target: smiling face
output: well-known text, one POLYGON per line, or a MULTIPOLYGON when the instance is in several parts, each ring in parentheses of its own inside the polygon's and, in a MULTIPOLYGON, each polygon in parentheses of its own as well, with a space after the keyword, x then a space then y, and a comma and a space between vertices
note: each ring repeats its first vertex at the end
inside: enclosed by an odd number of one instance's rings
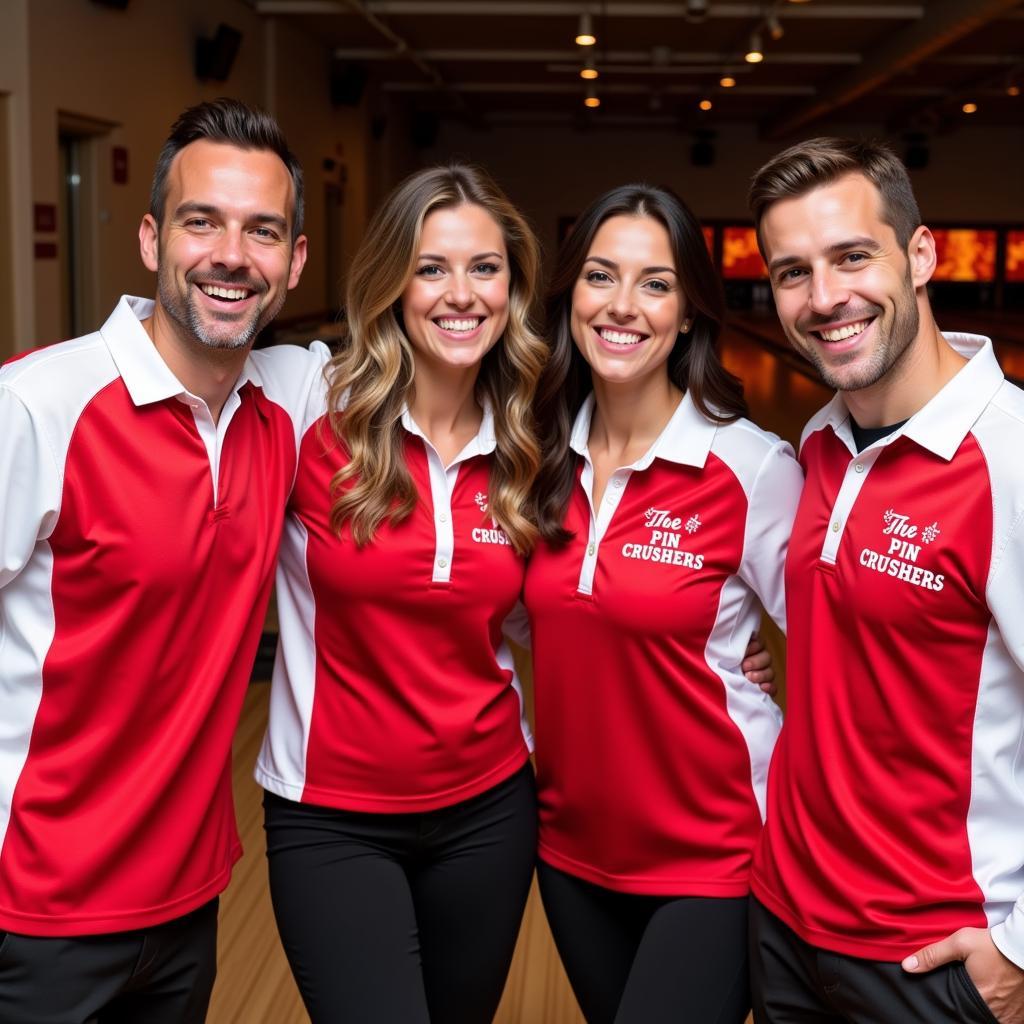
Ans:
POLYGON ((486 353, 497 343, 506 327, 509 314, 510 267, 502 230, 492 216, 479 205, 464 204, 431 212, 424 220, 416 265, 400 299, 405 332, 416 353, 417 363, 438 369, 477 370, 486 353))
POLYGON ((294 198, 291 176, 281 159, 272 152, 201 140, 187 145, 175 158, 168 173, 166 202, 161 225, 147 213, 139 232, 144 265, 158 273, 157 315, 166 315, 180 336, 210 348, 235 349, 249 345, 259 331, 278 314, 288 290, 297 285, 306 256, 306 238, 291 239, 294 198))
POLYGON ((934 266, 934 243, 927 229, 919 226, 905 251, 899 244, 893 228, 882 220, 882 198, 877 188, 861 174, 853 173, 795 198, 776 201, 765 212, 760 228, 779 318, 790 342, 816 366, 825 382, 838 390, 855 391, 871 387, 906 359, 920 336, 920 315, 916 290, 926 283, 934 266))
POLYGON ((666 365, 680 331, 689 328, 684 322, 687 304, 678 279, 669 236, 663 224, 648 216, 619 215, 608 218, 596 231, 572 294, 571 330, 574 341, 595 376, 609 383, 638 383, 667 373, 666 365))

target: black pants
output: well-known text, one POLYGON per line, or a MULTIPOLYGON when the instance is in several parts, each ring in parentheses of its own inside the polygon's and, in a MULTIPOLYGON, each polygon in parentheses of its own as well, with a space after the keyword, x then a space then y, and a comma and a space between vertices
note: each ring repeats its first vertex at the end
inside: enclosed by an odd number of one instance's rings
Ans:
POLYGON ((0 932, 0 1020, 6 1024, 80 1024, 94 1020, 99 1024, 201 1024, 205 1019, 216 973, 217 903, 216 899, 185 916, 151 928, 93 936, 69 937, 35 937, 0 932))
POLYGON ((750 923, 750 955, 756 1024, 824 1024, 829 1021, 865 1024, 992 1024, 996 1020, 973 984, 962 962, 945 965, 927 974, 907 974, 898 963, 865 959, 835 953, 809 945, 760 903, 751 898, 750 923))
POLYGON ((264 799, 271 894, 283 945, 313 1024, 490 1024, 502 994, 532 876, 536 841, 536 796, 532 769, 528 764, 508 780, 471 799, 441 810, 408 814, 377 814, 342 811, 288 801, 268 792, 264 799))
POLYGON ((742 1024, 750 1008, 746 954, 747 898, 721 898, 642 896, 608 890, 565 873, 541 862, 538 866, 538 878, 545 910, 561 957, 578 1002, 589 1024, 662 1024, 742 1024))

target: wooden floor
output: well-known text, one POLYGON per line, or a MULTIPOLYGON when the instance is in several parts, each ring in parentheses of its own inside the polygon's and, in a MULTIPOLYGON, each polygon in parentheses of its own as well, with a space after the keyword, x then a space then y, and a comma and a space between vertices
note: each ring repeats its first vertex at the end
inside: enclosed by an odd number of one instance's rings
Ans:
MULTIPOLYGON (((305 1024, 307 1019, 279 943, 267 891, 260 787, 252 780, 252 770, 265 725, 269 686, 258 684, 250 687, 234 749, 234 776, 237 811, 245 853, 222 900, 219 951, 219 974, 209 1018, 210 1024, 305 1024)), ((796 444, 803 424, 830 396, 807 366, 786 350, 776 321, 769 317, 746 317, 727 332, 723 345, 725 365, 744 380, 753 419, 796 444)), ((531 893, 506 991, 494 1024, 584 1024, 553 946, 536 890, 531 893)), ((784 660, 784 641, 772 626, 763 631, 780 670, 784 660)), ((779 699, 784 701, 784 679, 779 699)))

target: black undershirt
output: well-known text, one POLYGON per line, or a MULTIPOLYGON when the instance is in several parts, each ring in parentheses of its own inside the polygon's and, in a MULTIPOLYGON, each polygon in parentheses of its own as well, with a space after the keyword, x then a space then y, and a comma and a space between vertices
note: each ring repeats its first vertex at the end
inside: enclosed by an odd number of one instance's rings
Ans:
POLYGON ((906 420, 887 426, 864 428, 860 427, 851 415, 850 422, 853 437, 858 453, 877 441, 886 437, 900 428, 907 422, 906 420))

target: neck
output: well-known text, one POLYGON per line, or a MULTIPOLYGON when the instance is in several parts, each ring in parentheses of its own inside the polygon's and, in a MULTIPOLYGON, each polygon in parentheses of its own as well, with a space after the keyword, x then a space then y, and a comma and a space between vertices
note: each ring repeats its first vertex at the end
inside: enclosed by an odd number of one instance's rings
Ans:
POLYGON ((954 350, 942 336, 927 306, 921 312, 920 327, 917 335, 898 362, 873 386, 844 394, 846 405, 857 424, 864 428, 887 426, 907 420, 927 404, 964 365, 967 360, 954 350))
POLYGON ((444 440, 458 435, 476 435, 483 414, 475 399, 475 386, 480 366, 442 372, 420 360, 416 363, 414 386, 410 393, 408 403, 413 420, 438 449, 445 448, 444 440))
POLYGON ((185 337, 182 328, 171 318, 157 300, 153 316, 142 322, 158 353, 181 384, 191 393, 204 400, 216 422, 230 393, 238 380, 251 346, 234 349, 220 349, 207 346, 189 337, 185 337))
POLYGON ((633 461, 653 444, 675 412, 683 393, 663 373, 652 375, 643 381, 620 384, 594 377, 595 408, 590 429, 589 444, 617 457, 622 464, 633 461))

